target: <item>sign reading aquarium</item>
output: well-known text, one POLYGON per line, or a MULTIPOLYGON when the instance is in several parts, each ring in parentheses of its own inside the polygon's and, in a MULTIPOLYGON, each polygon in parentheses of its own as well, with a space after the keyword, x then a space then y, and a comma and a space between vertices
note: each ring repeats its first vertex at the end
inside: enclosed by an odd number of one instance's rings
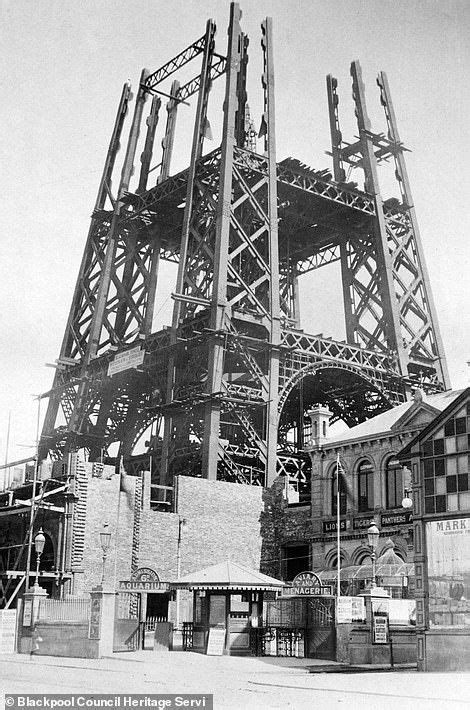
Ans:
POLYGON ((431 521, 426 523, 426 535, 428 566, 429 600, 429 619, 430 627, 470 627, 470 518, 459 518, 457 519, 431 521))

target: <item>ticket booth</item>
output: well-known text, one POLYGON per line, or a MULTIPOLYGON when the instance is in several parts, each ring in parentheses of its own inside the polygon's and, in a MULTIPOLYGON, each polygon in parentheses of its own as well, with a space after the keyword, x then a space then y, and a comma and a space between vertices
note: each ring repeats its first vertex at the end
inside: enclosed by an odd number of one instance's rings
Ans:
POLYGON ((212 655, 247 655, 251 653, 251 629, 261 626, 264 592, 269 591, 280 591, 284 586, 283 582, 237 564, 227 561, 186 576, 172 587, 193 590, 193 622, 192 645, 193 650, 212 655))

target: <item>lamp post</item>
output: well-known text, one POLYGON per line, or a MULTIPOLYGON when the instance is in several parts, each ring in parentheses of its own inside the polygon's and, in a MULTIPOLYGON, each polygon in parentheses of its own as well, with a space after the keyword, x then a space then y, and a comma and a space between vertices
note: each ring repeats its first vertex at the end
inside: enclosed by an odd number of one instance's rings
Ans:
POLYGON ((46 538, 41 527, 34 539, 34 544, 36 556, 36 565, 35 586, 38 586, 39 569, 40 565, 40 559, 44 549, 46 538))
POLYGON ((403 494, 404 496, 401 502, 402 507, 407 510, 413 507, 412 492, 412 481, 411 472, 407 466, 403 466, 403 494))
POLYGON ((109 527, 108 523, 104 523, 102 531, 100 533, 100 542, 103 554, 102 573, 101 584, 103 587, 105 576, 105 566, 107 555, 109 550, 111 537, 111 533, 108 529, 109 527))
POLYGON ((367 532, 368 544, 371 550, 372 570, 372 579, 371 588, 376 588, 376 551, 380 534, 379 530, 373 521, 367 532))

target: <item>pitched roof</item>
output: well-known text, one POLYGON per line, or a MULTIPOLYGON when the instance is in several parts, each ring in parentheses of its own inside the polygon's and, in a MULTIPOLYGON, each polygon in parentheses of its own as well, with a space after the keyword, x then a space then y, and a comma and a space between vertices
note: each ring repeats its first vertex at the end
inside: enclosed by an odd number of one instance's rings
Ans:
POLYGON ((183 586, 190 589, 272 589, 277 590, 285 586, 284 582, 238 564, 229 560, 223 562, 186 575, 176 582, 175 586, 183 586))
POLYGON ((398 454, 401 460, 404 455, 409 455, 414 446, 420 441, 428 436, 434 428, 438 427, 441 422, 445 421, 454 408, 457 409, 470 395, 470 387, 455 392, 456 396, 452 400, 448 402, 446 407, 441 410, 438 416, 420 431, 398 454))
POLYGON ((355 440, 377 436, 384 433, 390 432, 395 424, 401 419, 405 422, 407 418, 406 415, 411 414, 413 410, 417 411, 424 407, 430 410, 434 409, 436 415, 448 407, 465 390, 450 390, 436 394, 424 396, 422 404, 418 404, 413 400, 405 402, 382 413, 345 431, 329 437, 325 440, 323 448, 326 449, 339 443, 345 443, 355 440))

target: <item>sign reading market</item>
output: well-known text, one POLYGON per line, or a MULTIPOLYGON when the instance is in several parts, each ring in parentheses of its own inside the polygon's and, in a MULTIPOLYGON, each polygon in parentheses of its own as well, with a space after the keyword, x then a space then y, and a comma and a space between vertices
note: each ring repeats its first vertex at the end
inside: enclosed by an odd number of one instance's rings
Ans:
POLYGON ((320 578, 314 572, 308 571, 297 574, 292 583, 292 585, 285 590, 286 595, 305 596, 314 596, 331 595, 331 587, 329 586, 322 585, 320 578))

